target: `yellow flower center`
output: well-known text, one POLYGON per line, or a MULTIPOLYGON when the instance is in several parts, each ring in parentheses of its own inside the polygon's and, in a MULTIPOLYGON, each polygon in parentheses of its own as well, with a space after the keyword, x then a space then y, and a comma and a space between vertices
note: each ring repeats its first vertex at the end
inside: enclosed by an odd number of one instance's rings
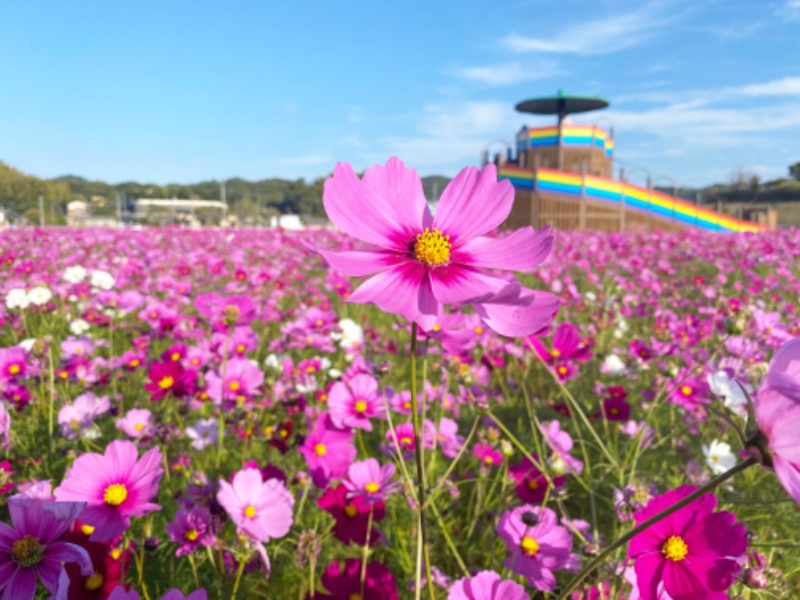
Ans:
POLYGON ((345 515, 351 518, 355 517, 358 514, 358 510, 355 506, 351 504, 347 504, 344 508, 345 515))
POLYGON ((15 375, 19 373, 20 371, 20 366, 17 364, 11 364, 8 369, 9 374, 11 375, 15 375))
POLYGON ((380 486, 379 484, 374 482, 370 482, 365 485, 364 489, 369 493, 375 493, 379 491, 380 490, 380 486))
POLYGON ((103 576, 99 573, 94 573, 94 574, 86 578, 84 585, 88 591, 94 591, 100 589, 104 582, 103 576))
POLYGON ((435 324, 432 328, 433 331, 437 332, 441 330, 441 326, 439 324, 435 324))
POLYGON ((661 550, 664 557, 672 561, 680 561, 684 559, 688 553, 688 546, 682 538, 678 536, 670 536, 664 543, 661 550))
POLYGON ((525 535, 521 543, 521 548, 524 554, 528 556, 533 557, 536 555, 540 548, 537 540, 532 537, 525 535))
POLYGON ((128 493, 126 486, 123 484, 112 484, 105 489, 104 496, 104 500, 108 505, 115 506, 119 506, 126 500, 128 493))
POLYGON ((539 485, 536 479, 529 479, 527 483, 527 488, 530 490, 534 490, 538 489, 539 485))
POLYGON ((553 348, 550 353, 552 357, 557 358, 561 356, 560 350, 553 348))
POLYGON ((451 245, 449 241, 450 235, 445 236, 437 229, 426 228, 424 232, 417 235, 414 247, 414 255, 417 260, 425 264, 432 266, 443 265, 449 262, 451 245))
POLYGON ((559 374, 563 375, 567 374, 568 370, 565 366, 559 366, 557 370, 559 374))
POLYGON ((238 344, 236 347, 236 351, 239 353, 243 353, 245 350, 245 348, 243 344, 238 344))
POLYGON ((325 445, 320 443, 319 443, 314 446, 314 451, 317 456, 323 456, 327 453, 327 449, 325 445))
POLYGON ((355 402, 354 407, 355 412, 360 413, 364 413, 367 409, 367 403, 363 400, 359 400, 355 402))
POLYGON ((141 362, 137 359, 133 359, 129 362, 129 366, 133 368, 138 367, 140 363, 141 362))
POLYGON ((173 352, 171 355, 172 362, 173 361, 179 361, 181 357, 181 354, 178 352, 173 352))
POLYGON ((493 459, 491 455, 488 455, 484 457, 484 463, 487 464, 491 464, 493 463, 493 459))
POLYGON ((348 600, 363 600, 363 598, 361 594, 356 592, 354 592, 349 595, 348 600))
POLYGON ((255 517, 257 512, 255 507, 251 505, 249 505, 245 507, 244 511, 243 511, 246 518, 250 518, 251 519, 255 517))
POLYGON ((113 560, 119 560, 122 554, 122 551, 118 548, 112 548, 109 554, 113 560))
POLYGON ((162 390, 166 390, 171 388, 174 384, 174 378, 170 376, 166 376, 159 381, 158 385, 162 390))
POLYGON ((22 538, 14 541, 12 545, 11 556, 15 562, 24 567, 31 567, 37 564, 41 559, 43 555, 45 547, 40 543, 38 539, 30 535, 27 535, 22 538))
POLYGON ((239 390, 241 386, 239 382, 235 380, 234 380, 229 383, 229 388, 230 390, 235 392, 239 390))
POLYGON ((199 536, 199 532, 195 529, 189 529, 184 533, 184 537, 187 541, 191 541, 192 542, 197 540, 199 536))
POLYGON ((144 429, 144 425, 140 423, 136 423, 133 428, 137 431, 141 431, 144 429))
POLYGON ((692 394, 693 390, 690 386, 683 386, 681 389, 681 393, 686 396, 690 396, 692 394))
POLYGON ((85 535, 89 536, 94 532, 95 528, 95 527, 88 525, 84 524, 82 525, 81 526, 81 530, 85 535))

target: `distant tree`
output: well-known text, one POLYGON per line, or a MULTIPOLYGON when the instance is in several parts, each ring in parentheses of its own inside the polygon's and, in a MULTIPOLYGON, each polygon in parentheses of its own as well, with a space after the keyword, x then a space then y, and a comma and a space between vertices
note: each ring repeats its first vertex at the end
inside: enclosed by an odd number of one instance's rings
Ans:
POLYGON ((789 166, 789 173, 792 178, 796 180, 800 181, 800 160, 792 165, 789 166))

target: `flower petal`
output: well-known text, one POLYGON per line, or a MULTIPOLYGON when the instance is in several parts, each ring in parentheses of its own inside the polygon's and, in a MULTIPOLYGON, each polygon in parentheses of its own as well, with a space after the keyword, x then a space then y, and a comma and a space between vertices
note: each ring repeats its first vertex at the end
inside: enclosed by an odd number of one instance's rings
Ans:
POLYGON ((32 600, 36 591, 36 571, 32 568, 18 568, 9 581, 3 592, 3 600, 32 600))
POLYGON ((361 251, 357 250, 345 251, 331 251, 314 248, 315 252, 319 253, 327 262, 332 269, 348 276, 362 276, 375 274, 407 260, 407 257, 394 252, 376 251, 361 251))
MULTIPOLYGON (((389 187, 391 181, 399 180, 405 193, 412 188, 407 177, 398 173, 398 167, 393 163, 388 172, 382 171, 370 176, 368 184, 358 178, 348 163, 338 163, 334 169, 333 176, 325 181, 323 202, 327 215, 335 225, 353 237, 381 247, 402 251, 407 250, 406 245, 412 238, 406 230, 412 225, 410 214, 420 203, 416 193, 407 198, 398 199, 389 187), (405 209, 392 206, 392 203, 409 203, 414 206, 405 209)), ((422 212, 417 221, 420 227, 424 221, 422 212)), ((415 234, 425 229, 417 228, 415 234)))
POLYGON ((506 220, 511 210, 514 200, 514 188, 508 180, 497 182, 495 165, 490 164, 479 170, 474 167, 465 168, 450 182, 440 198, 433 221, 433 226, 446 235, 450 235, 450 241, 455 246, 461 245, 478 236, 493 230, 506 220))
POLYGON ((435 324, 438 313, 438 304, 431 290, 431 285, 426 268, 414 261, 409 260, 374 276, 363 283, 348 297, 347 302, 354 303, 373 303, 386 312, 398 314, 428 330, 435 324))
POLYGON ((519 305, 512 301, 480 303, 474 305, 476 311, 487 325, 497 333, 509 337, 523 337, 535 334, 540 332, 549 326, 558 310, 560 303, 556 296, 548 292, 532 291, 522 287, 519 305), (526 304, 529 298, 533 298, 531 302, 526 304))
POLYGON ((524 227, 505 237, 493 238, 482 236, 470 240, 453 251, 451 261, 481 268, 492 268, 526 272, 531 272, 545 260, 551 251, 554 241, 549 226, 535 232, 532 227, 524 227))

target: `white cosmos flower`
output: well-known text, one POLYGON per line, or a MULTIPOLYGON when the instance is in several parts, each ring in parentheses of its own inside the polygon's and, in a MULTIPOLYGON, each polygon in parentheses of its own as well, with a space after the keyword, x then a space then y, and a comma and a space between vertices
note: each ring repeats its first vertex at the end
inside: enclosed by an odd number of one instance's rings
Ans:
POLYGON ((76 319, 70 323, 70 331, 75 335, 81 335, 87 332, 91 328, 88 322, 82 319, 76 319))
POLYGON ((338 325, 341 331, 337 337, 341 348, 346 349, 353 349, 362 345, 364 340, 364 329, 353 320, 348 318, 346 318, 339 321, 338 325))
POLYGON ((28 292, 28 297, 31 303, 35 305, 40 306, 47 304, 52 298, 52 292, 48 288, 39 286, 32 289, 28 292))
POLYGON ((600 368, 601 373, 605 373, 613 375, 622 375, 627 371, 624 363, 617 354, 611 354, 606 356, 600 368))
MULTIPOLYGON (((731 378, 726 371, 720 370, 706 377, 712 392, 716 395, 722 397, 725 405, 740 414, 745 414, 747 401, 744 393, 735 378, 731 378)), ((750 388, 745 383, 745 390, 750 388)))
POLYGON ((737 461, 736 456, 732 453, 730 445, 724 442, 718 440, 714 440, 708 445, 703 444, 702 448, 706 461, 707 466, 712 473, 716 475, 723 473, 733 467, 737 461))
POLYGON ((17 309, 15 308, 26 309, 30 304, 30 300, 26 291, 26 290, 20 288, 16 288, 9 291, 6 297, 6 306, 10 309, 17 309))
POLYGON ((109 272, 101 270, 92 270, 90 281, 92 286, 104 290, 110 290, 114 287, 115 281, 114 277, 109 272))
POLYGON ((63 278, 66 282, 76 284, 81 282, 87 277, 87 272, 85 268, 76 264, 75 266, 71 266, 66 269, 63 275, 63 278))

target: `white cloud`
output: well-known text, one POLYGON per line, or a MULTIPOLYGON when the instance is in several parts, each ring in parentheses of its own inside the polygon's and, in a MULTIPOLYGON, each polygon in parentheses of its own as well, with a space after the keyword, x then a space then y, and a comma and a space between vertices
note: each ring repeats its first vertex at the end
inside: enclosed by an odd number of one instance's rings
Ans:
POLYGON ((554 61, 541 60, 535 63, 524 64, 519 61, 484 66, 464 67, 456 69, 451 73, 458 77, 492 86, 500 86, 511 85, 551 77, 559 73, 557 65, 554 61))
POLYGON ((584 22, 569 26, 548 37, 532 37, 511 33, 501 40, 502 45, 516 53, 540 52, 585 55, 597 55, 611 53, 641 44, 649 39, 657 33, 657 29, 678 18, 675 14, 669 17, 662 15, 659 4, 650 4, 630 12, 584 22))
POLYGON ((800 0, 786 0, 784 5, 776 11, 780 17, 788 21, 800 21, 800 0))
MULTIPOLYGON (((748 96, 800 96, 800 77, 786 77, 781 79, 759 84, 755 84, 743 86, 735 90, 739 93, 748 96)), ((800 0, 797 0, 798 10, 800 10, 800 0)))

